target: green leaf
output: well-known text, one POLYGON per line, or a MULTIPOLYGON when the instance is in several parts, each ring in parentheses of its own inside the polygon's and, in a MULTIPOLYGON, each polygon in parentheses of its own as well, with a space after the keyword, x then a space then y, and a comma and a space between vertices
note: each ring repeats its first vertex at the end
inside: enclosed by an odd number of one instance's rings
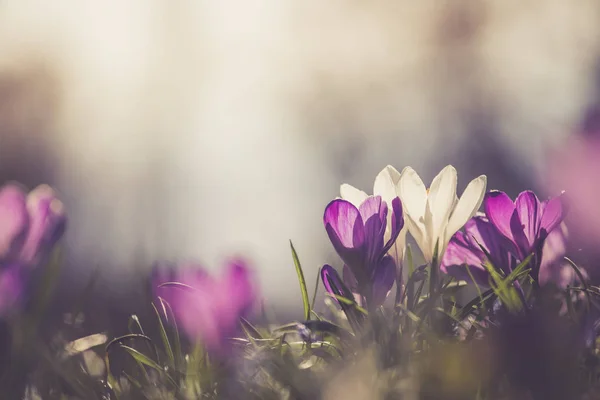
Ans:
POLYGON ((176 366, 176 362, 172 347, 166 331, 160 314, 154 303, 152 303, 152 307, 156 314, 158 320, 160 333, 167 356, 169 360, 174 367, 176 366))
POLYGON ((163 368, 158 364, 147 356, 131 347, 121 344, 120 347, 128 353, 137 361, 147 366, 156 370, 161 373, 165 373, 164 372, 163 368))
POLYGON ((160 365, 150 358, 142 353, 128 346, 120 344, 120 347, 133 357, 135 361, 154 369, 162 375, 166 377, 173 386, 174 387, 179 387, 176 383, 165 371, 160 365))
POLYGON ((306 321, 310 320, 311 310, 308 292, 305 279, 301 265, 296 251, 290 239, 290 245, 293 259, 296 270, 301 291, 304 308, 304 318, 306 321))

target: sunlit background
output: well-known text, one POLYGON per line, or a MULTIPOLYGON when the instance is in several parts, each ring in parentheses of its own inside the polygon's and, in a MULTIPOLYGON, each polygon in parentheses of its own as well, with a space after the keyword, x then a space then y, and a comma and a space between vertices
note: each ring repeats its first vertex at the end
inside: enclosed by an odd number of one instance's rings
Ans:
POLYGON ((17 0, 0 4, 0 181, 17 180, 31 186, 45 181, 57 187, 68 208, 70 226, 64 242, 66 261, 60 294, 68 300, 99 267, 98 297, 105 308, 133 308, 141 295, 144 280, 155 260, 193 259, 216 271, 228 255, 247 254, 258 270, 267 302, 280 308, 300 304, 288 239, 294 242, 312 286, 318 266, 334 259, 321 222, 324 205, 338 194, 339 185, 345 181, 370 192, 374 176, 388 163, 399 169, 411 164, 428 181, 444 164, 453 163, 459 171, 459 189, 480 173, 489 175, 489 188, 501 187, 512 195, 525 188, 538 188, 535 178, 542 175, 546 150, 578 130, 588 110, 600 99, 600 3, 594 0, 489 0, 485 1, 395 0, 365 1, 266 0, 260 1, 207 0, 181 1, 151 0, 59 1, 17 0))

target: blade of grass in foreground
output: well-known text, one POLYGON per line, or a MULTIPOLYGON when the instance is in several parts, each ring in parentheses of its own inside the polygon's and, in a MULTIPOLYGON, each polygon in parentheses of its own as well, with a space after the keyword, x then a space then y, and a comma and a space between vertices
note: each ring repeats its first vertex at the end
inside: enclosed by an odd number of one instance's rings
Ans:
POLYGON ((296 251, 290 239, 290 245, 293 259, 296 270, 301 291, 304 309, 304 318, 306 321, 310 320, 310 314, 311 307, 305 279, 301 265, 296 251))

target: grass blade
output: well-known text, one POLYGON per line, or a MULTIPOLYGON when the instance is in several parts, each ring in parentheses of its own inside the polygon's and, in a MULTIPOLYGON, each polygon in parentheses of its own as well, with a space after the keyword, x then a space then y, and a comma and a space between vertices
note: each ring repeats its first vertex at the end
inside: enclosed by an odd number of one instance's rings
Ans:
POLYGON ((304 318, 306 321, 310 320, 310 309, 311 311, 309 296, 307 290, 306 282, 298 256, 293 244, 290 239, 290 245, 293 259, 296 270, 301 291, 304 309, 304 318))

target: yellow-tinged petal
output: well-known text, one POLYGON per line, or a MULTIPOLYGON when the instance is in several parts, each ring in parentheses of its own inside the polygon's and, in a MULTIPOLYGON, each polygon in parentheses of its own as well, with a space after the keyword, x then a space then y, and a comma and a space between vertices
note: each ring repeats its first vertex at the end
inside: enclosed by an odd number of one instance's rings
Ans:
POLYGON ((470 182, 463 193, 455 207, 449 220, 444 240, 449 241, 452 236, 455 233, 464 226, 467 221, 473 217, 481 206, 485 194, 487 182, 487 178, 485 175, 481 175, 470 182))
POLYGON ((366 200, 368 196, 365 192, 354 187, 348 184, 342 184, 340 188, 340 192, 341 198, 349 202, 355 206, 358 207, 366 200))

